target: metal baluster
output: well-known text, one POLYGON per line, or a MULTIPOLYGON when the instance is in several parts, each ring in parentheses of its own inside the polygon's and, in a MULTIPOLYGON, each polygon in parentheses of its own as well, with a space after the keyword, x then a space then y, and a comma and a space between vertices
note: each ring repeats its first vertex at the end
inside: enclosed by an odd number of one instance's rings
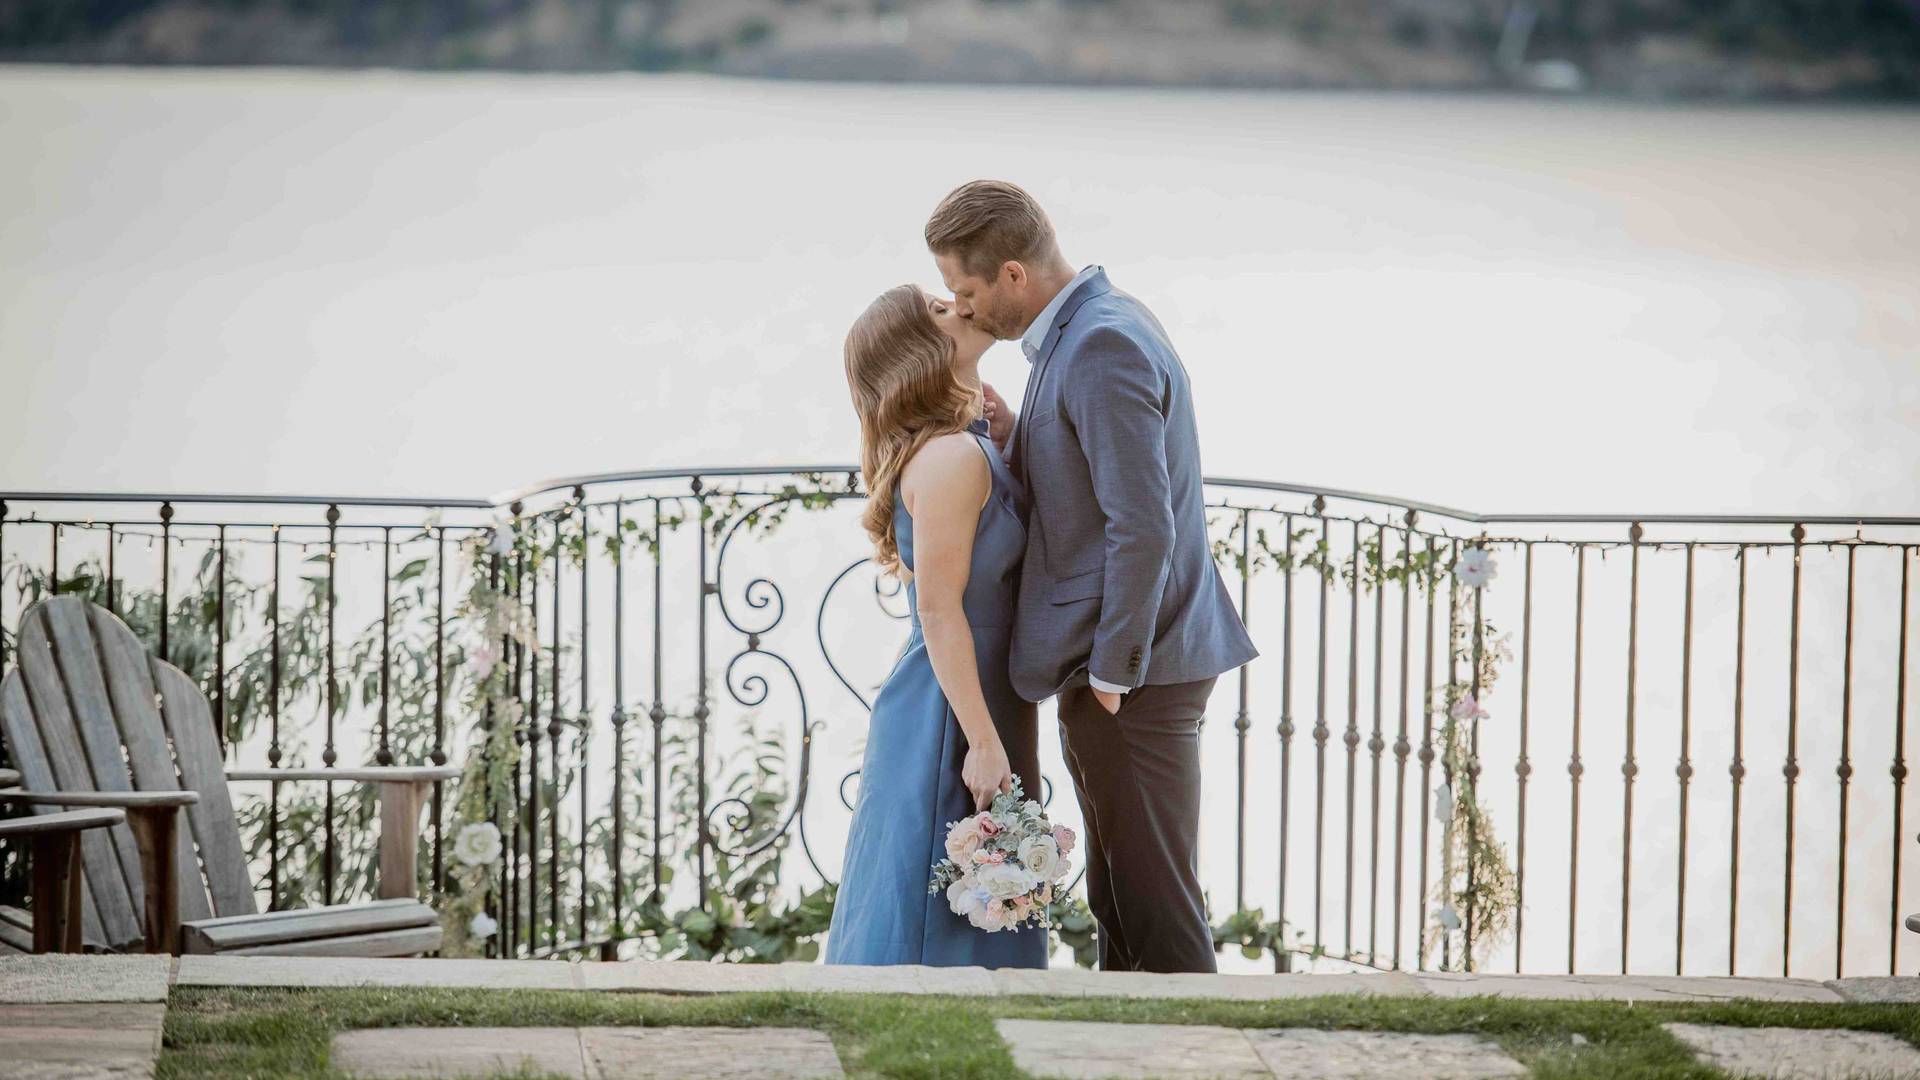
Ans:
POLYGON ((1425 578, 1426 610, 1423 650, 1424 675, 1422 705, 1423 738, 1418 756, 1421 764, 1420 850, 1417 894, 1421 914, 1416 924, 1417 970, 1425 970, 1427 951, 1425 944, 1427 882, 1432 820, 1430 802, 1432 794, 1431 773, 1435 755, 1433 743, 1433 673, 1435 652, 1433 642, 1437 581, 1432 572, 1437 555, 1436 537, 1427 537, 1425 578))
MULTIPOLYGON (((1277 730, 1280 741, 1280 769, 1277 921, 1287 926, 1287 894, 1291 757, 1291 739, 1296 731, 1292 716, 1293 589, 1295 572, 1292 522, 1294 516, 1290 513, 1284 517, 1287 560, 1283 568, 1284 578, 1281 718, 1277 730)), ((1288 971, 1291 967, 1291 956, 1282 949, 1275 952, 1276 971, 1288 971)))
MULTIPOLYGON (((281 767, 283 756, 281 741, 281 679, 282 675, 280 629, 281 541, 279 524, 272 527, 272 558, 269 699, 270 744, 267 753, 269 768, 281 767)), ((279 910, 281 903, 280 880, 280 852, 279 781, 270 784, 269 822, 269 911, 279 910)))
POLYGON ((1852 771, 1850 758, 1851 738, 1855 593, 1855 567, 1857 546, 1849 545, 1847 549, 1846 605, 1840 755, 1836 772, 1839 781, 1838 802, 1838 859, 1836 909, 1835 978, 1843 978, 1846 911, 1848 820, 1848 801, 1852 771))
POLYGON ((695 717, 696 725, 696 777, 697 881, 699 888, 699 907, 704 912, 707 908, 707 853, 710 842, 707 818, 708 799, 707 782, 707 725, 710 714, 708 692, 707 653, 707 631, 708 597, 717 593, 717 585, 708 580, 708 549, 706 525, 706 503, 701 479, 697 476, 690 481, 698 508, 695 515, 696 527, 699 535, 698 570, 700 588, 697 623, 697 653, 698 675, 695 717))
POLYGON ((226 691, 226 669, 224 659, 227 636, 226 601, 227 586, 226 569, 226 527, 223 523, 217 531, 216 580, 216 648, 214 681, 211 690, 215 734, 224 756, 234 749, 229 744, 225 713, 226 691))
POLYGON ((1679 846, 1678 850, 1675 975, 1681 974, 1684 967, 1684 947, 1690 782, 1693 772, 1690 757, 1690 715, 1694 581, 1694 542, 1690 541, 1685 546, 1686 561, 1685 602, 1683 621, 1683 657, 1681 699, 1681 754, 1676 770, 1679 786, 1679 846))
MULTIPOLYGON (((445 749, 445 702, 446 680, 444 662, 445 630, 445 571, 446 549, 445 527, 438 527, 436 553, 435 675, 434 718, 435 737, 430 759, 435 766, 444 766, 448 759, 445 749)), ((444 781, 436 781, 433 786, 432 802, 433 844, 432 881, 437 892, 444 893, 446 889, 444 854, 444 781)), ((483 725, 483 732, 491 726, 483 725)))
POLYGON ((627 718, 627 701, 624 685, 625 650, 624 643, 624 500, 616 499, 614 513, 613 546, 613 660, 614 702, 610 718, 613 729, 613 840, 610 855, 612 880, 611 884, 609 940, 601 948, 602 961, 617 961, 619 944, 625 937, 623 906, 626 884, 624 874, 625 725, 627 718))
MULTIPOLYGON (((321 757, 323 766, 331 769, 339 759, 335 743, 335 728, 338 704, 338 686, 336 662, 337 568, 337 525, 340 515, 338 505, 329 505, 327 512, 327 584, 326 607, 327 642, 326 661, 326 720, 325 743, 321 757)), ((334 824, 335 799, 333 782, 329 779, 325 784, 323 884, 323 902, 329 906, 335 903, 335 881, 337 862, 336 838, 334 824)))
POLYGON ((1793 860, 1796 783, 1799 771, 1797 760, 1797 719, 1800 609, 1802 570, 1802 543, 1806 534, 1803 525, 1796 523, 1792 530, 1793 548, 1792 597, 1790 642, 1787 758, 1782 771, 1785 782, 1785 834, 1782 972, 1783 978, 1790 973, 1791 955, 1793 860))
POLYGON ((1406 515, 1406 527, 1403 531, 1402 616, 1400 628, 1399 711, 1397 736, 1393 747, 1396 767, 1394 855, 1393 968, 1400 969, 1402 962, 1405 806, 1406 798, 1405 786, 1407 765, 1410 752, 1409 732, 1408 679, 1410 655, 1410 622, 1413 534, 1417 511, 1409 509, 1406 515))
POLYGON ((1327 560, 1330 556, 1330 525, 1324 515, 1325 498, 1317 495, 1314 502, 1315 514, 1321 517, 1322 528, 1317 568, 1320 587, 1319 616, 1318 675, 1316 685, 1316 720, 1312 732, 1315 744, 1316 762, 1314 885, 1314 945, 1318 947, 1324 944, 1322 929, 1325 795, 1325 763, 1326 745, 1330 732, 1326 723, 1327 621, 1328 589, 1327 560))
POLYGON ((1567 969, 1570 974, 1576 970, 1577 921, 1580 788, 1584 767, 1580 758, 1581 693, 1583 658, 1584 596, 1584 567, 1586 548, 1585 543, 1576 543, 1574 547, 1576 562, 1576 592, 1572 700, 1572 738, 1570 759, 1567 769, 1570 779, 1569 863, 1567 969))
POLYGON ((1635 757, 1636 685, 1638 590, 1640 543, 1643 533, 1640 523, 1634 522, 1629 531, 1631 544, 1629 625, 1626 687, 1625 754, 1621 770, 1623 781, 1623 815, 1621 893, 1621 973, 1627 973, 1630 925, 1630 879, 1632 836, 1633 787, 1637 772, 1635 757))
MULTIPOLYGON (((524 914, 526 926, 526 948, 530 952, 539 946, 540 812, 541 805, 540 780, 541 732, 537 724, 540 704, 540 653, 528 647, 528 704, 523 730, 528 753, 528 784, 525 826, 528 857, 524 914)), ((530 641, 539 641, 539 615, 537 571, 523 558, 519 588, 528 612, 530 641)), ((529 544, 538 541, 538 515, 529 524, 529 544)))
MULTIPOLYGON (((1238 711, 1235 722, 1237 749, 1236 850, 1236 911, 1245 909, 1247 770, 1247 737, 1250 726, 1249 705, 1249 674, 1251 663, 1241 665, 1238 674, 1238 711)), ((1243 624, 1250 625, 1250 582, 1252 566, 1250 552, 1251 525, 1249 511, 1243 509, 1240 513, 1241 550, 1240 555, 1240 614, 1243 624)))
POLYGON ((1889 964, 1889 975, 1897 974, 1898 950, 1902 928, 1900 907, 1901 855, 1905 840, 1903 809, 1904 782, 1908 772, 1904 757, 1904 741, 1907 707, 1909 569, 1913 548, 1903 546, 1899 553, 1901 569, 1898 658, 1896 672, 1896 699, 1893 724, 1894 738, 1894 754, 1890 774, 1893 783, 1892 874, 1889 964))
POLYGON ((1733 757, 1729 767, 1731 806, 1729 930, 1728 976, 1735 975, 1737 968, 1737 923, 1739 892, 1740 817, 1745 769, 1743 758, 1743 720, 1747 566, 1746 554, 1749 546, 1741 544, 1737 547, 1738 581, 1736 631, 1736 656, 1733 719, 1733 757))
MULTIPOLYGON (((1475 817, 1481 768, 1479 752, 1481 680, 1481 671, 1484 646, 1484 623, 1482 609, 1484 586, 1476 586, 1473 590, 1474 612, 1472 654, 1471 691, 1476 707, 1469 719, 1470 731, 1469 752, 1466 762, 1466 789, 1472 796, 1464 803, 1469 843, 1478 824, 1475 817)), ((1473 933, 1475 906, 1476 868, 1469 854, 1467 866, 1467 895, 1463 942, 1463 967, 1469 971, 1473 970, 1473 933)))
POLYGON ((1527 788, 1531 771, 1529 755, 1529 714, 1531 642, 1531 584, 1534 540, 1526 540, 1524 545, 1523 610, 1519 736, 1519 749, 1515 769, 1517 785, 1517 830, 1516 841, 1514 927, 1515 973, 1522 971, 1522 959, 1525 899, 1527 788))
POLYGON ((51 522, 49 532, 51 544, 50 559, 50 588, 49 595, 58 597, 60 588, 59 571, 59 563, 60 559, 59 544, 62 528, 59 522, 51 522))
POLYGON ((117 546, 116 526, 112 523, 107 523, 107 543, 105 596, 106 606, 111 613, 119 614, 115 565, 117 546))
POLYGON ((382 602, 381 635, 380 702, 378 718, 379 736, 375 759, 379 766, 391 766, 395 760, 391 749, 390 726, 390 710, 391 684, 390 671, 392 603, 391 596, 391 526, 382 526, 382 602))
MULTIPOLYGON (((1449 688, 1457 684, 1458 630, 1457 576, 1449 572, 1448 579, 1447 629, 1447 684, 1449 688)), ((1443 776, 1455 799, 1455 806, 1459 806, 1460 786, 1453 770, 1452 755, 1442 758, 1443 776)), ((1444 932, 1441 937, 1442 969, 1451 968, 1451 932, 1444 932)), ((1458 566, 1459 542, 1453 539, 1449 544, 1449 567, 1458 566)), ((1443 891, 1446 895, 1446 905, 1450 907, 1452 879, 1450 875, 1445 882, 1443 891)), ((1442 843, 1446 846, 1448 833, 1443 830, 1442 843)), ((1457 723, 1454 738, 1458 739, 1457 723)), ((1443 868, 1451 865, 1443 862, 1443 868)))
POLYGON ((1360 739, 1357 723, 1357 685, 1359 598, 1363 557, 1360 539, 1360 523, 1356 519, 1352 524, 1352 548, 1353 570, 1350 586, 1349 643, 1348 720, 1343 739, 1347 754, 1345 795, 1346 807, 1346 843, 1344 913, 1346 956, 1353 956, 1353 917, 1357 752, 1360 739))
MULTIPOLYGON (((170 590, 171 520, 175 514, 171 502, 163 502, 160 509, 161 527, 161 554, 160 599, 158 617, 158 655, 160 659, 171 662, 172 658, 169 650, 170 590)), ((329 550, 332 544, 332 522, 338 518, 337 507, 329 506, 329 550)))
POLYGON ((5 615, 5 590, 4 586, 5 554, 5 521, 7 513, 7 504, 0 499, 0 672, 7 669, 8 651, 5 615))
POLYGON ((1386 558, 1384 544, 1385 526, 1383 522, 1376 527, 1376 557, 1378 569, 1375 584, 1373 691, 1373 729, 1367 744, 1372 760, 1370 881, 1369 904, 1369 962, 1378 963, 1379 947, 1377 935, 1380 865, 1380 811, 1382 755, 1384 750, 1382 701, 1384 608, 1386 558))
POLYGON ((664 541, 662 533, 663 522, 660 499, 656 496, 651 500, 654 514, 653 549, 653 632, 652 639, 653 667, 652 676, 653 698, 649 714, 652 727, 653 804, 651 901, 657 905, 664 901, 664 893, 661 884, 663 861, 662 843, 663 813, 663 726, 667 715, 662 700, 663 680, 662 606, 663 594, 662 566, 664 541))
POLYGON ((549 949, 557 946, 562 927, 561 834, 560 821, 562 788, 561 737, 563 729, 561 686, 562 662, 561 650, 563 545, 562 538, 564 523, 570 515, 570 508, 563 506, 553 517, 554 536, 551 552, 553 575, 551 590, 551 615, 550 704, 547 731, 550 743, 549 770, 551 793, 548 827, 549 832, 548 889, 549 913, 548 940, 549 949))
POLYGON ((577 711, 580 726, 577 780, 580 798, 579 847, 579 905, 577 925, 577 939, 584 949, 587 940, 588 880, 590 868, 589 827, 589 755, 591 730, 590 683, 589 592, 591 553, 591 531, 584 489, 576 486, 573 496, 579 508, 582 560, 580 579, 580 696, 577 711))

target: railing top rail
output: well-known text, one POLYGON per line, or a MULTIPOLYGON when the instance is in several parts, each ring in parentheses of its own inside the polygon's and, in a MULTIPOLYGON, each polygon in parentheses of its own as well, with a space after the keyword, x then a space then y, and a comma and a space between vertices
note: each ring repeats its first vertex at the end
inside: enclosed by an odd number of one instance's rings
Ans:
MULTIPOLYGON (((498 493, 490 498, 466 498, 127 492, 0 492, 0 502, 233 504, 261 504, 494 510, 546 494, 599 485, 701 478, 858 474, 858 466, 841 464, 687 467, 616 471, 550 479, 498 493)), ((1339 499, 1391 507, 1477 524, 1586 524, 1835 525, 1920 527, 1920 517, 1889 515, 1780 515, 1624 513, 1478 513, 1454 507, 1353 490, 1234 477, 1206 477, 1209 486, 1339 499)))

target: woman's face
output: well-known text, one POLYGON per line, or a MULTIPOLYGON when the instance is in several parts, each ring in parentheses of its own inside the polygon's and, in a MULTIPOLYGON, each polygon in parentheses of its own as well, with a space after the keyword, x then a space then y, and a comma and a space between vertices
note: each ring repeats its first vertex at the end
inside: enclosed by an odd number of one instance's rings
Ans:
POLYGON ((972 321, 959 316, 951 299, 929 295, 927 299, 928 310, 937 325, 955 344, 955 362, 966 364, 977 362, 994 340, 991 335, 975 326, 972 321))

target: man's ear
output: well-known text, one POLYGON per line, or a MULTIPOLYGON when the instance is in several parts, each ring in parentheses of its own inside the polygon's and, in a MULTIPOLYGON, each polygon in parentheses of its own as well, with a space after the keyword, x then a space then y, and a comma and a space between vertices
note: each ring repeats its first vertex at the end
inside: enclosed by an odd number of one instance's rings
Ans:
POLYGON ((1010 284, 1016 288, 1023 287, 1028 278, 1028 275, 1023 264, 1017 261, 1011 260, 1003 264, 1003 272, 1007 277, 1010 284))

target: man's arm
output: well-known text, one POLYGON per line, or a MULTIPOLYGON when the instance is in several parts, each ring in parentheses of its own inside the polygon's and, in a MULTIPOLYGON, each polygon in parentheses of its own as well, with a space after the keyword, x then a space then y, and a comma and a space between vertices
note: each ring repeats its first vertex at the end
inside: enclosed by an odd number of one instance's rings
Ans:
POLYGON ((1101 613, 1088 666, 1092 686, 1115 694, 1144 684, 1158 610, 1170 570, 1175 531, 1165 451, 1162 377, 1134 340, 1114 328, 1094 330, 1080 346, 1063 394, 1065 412, 1073 424, 1088 466, 1096 500, 1105 519, 1106 544, 1101 613))

